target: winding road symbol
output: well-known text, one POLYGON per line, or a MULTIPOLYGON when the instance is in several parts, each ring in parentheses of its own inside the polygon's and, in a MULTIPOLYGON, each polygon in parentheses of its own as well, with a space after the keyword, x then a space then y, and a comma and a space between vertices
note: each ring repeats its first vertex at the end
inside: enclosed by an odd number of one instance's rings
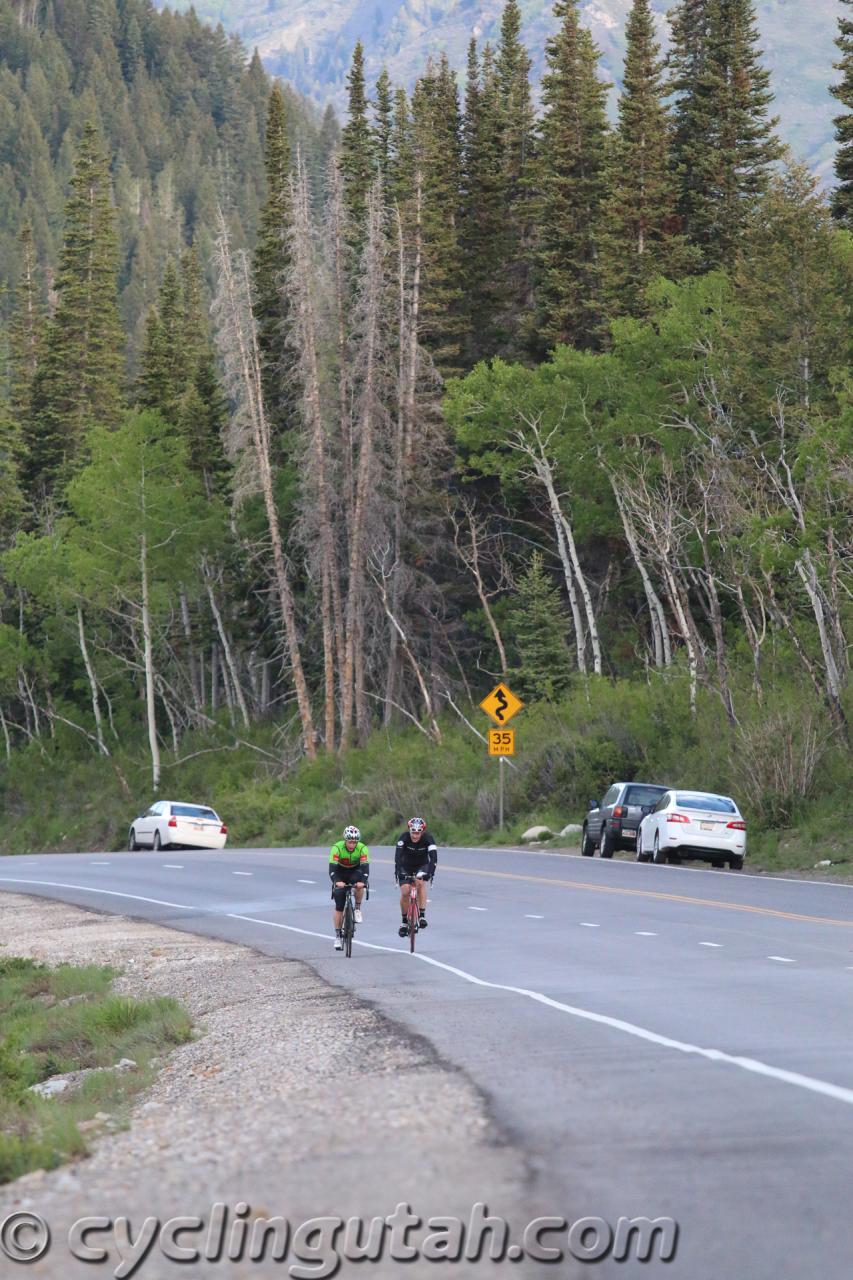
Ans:
POLYGON ((508 723, 523 706, 523 702, 503 683, 499 683, 480 704, 481 709, 499 726, 503 726, 508 723))

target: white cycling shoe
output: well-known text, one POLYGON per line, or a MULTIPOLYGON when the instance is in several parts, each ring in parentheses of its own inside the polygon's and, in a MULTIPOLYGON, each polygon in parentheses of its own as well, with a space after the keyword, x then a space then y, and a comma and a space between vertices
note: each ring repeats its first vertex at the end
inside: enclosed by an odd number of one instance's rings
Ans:
POLYGON ((356 908, 354 914, 354 919, 357 924, 363 923, 363 916, 362 912, 360 908, 356 908))
POLYGON ((334 941, 334 950, 339 951, 343 949, 343 939, 340 935, 336 935, 334 941))

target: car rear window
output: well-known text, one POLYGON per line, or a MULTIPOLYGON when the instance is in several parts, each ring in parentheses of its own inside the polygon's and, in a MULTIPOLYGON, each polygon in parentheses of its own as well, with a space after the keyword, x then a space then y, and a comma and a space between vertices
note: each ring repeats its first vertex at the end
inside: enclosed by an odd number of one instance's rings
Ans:
POLYGON ((173 816, 219 821, 217 814, 210 808, 198 806, 179 804, 172 804, 171 811, 173 816))
POLYGON ((735 805, 730 800, 715 796, 691 795, 677 792, 676 802, 679 807, 698 810, 731 814, 737 812, 735 805))
POLYGON ((662 787, 648 786, 631 786, 626 789, 624 801, 626 805, 645 807, 654 807, 664 793, 666 789, 662 787))

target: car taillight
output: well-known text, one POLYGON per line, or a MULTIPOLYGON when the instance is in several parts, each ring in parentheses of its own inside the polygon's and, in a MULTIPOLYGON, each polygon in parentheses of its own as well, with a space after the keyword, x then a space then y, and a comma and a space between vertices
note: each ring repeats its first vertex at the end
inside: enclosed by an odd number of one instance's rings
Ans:
POLYGON ((671 813, 666 816, 667 822, 678 823, 689 823, 691 818, 677 813, 671 813))
POLYGON ((223 824, 220 828, 220 834, 225 835, 227 835, 228 831, 228 830, 227 826, 223 824))
POLYGON ((735 820, 727 823, 727 828, 742 831, 746 831, 746 823, 741 820, 735 820))
POLYGON ((624 808, 621 806, 616 806, 613 810, 613 818, 621 818, 624 813, 624 808))
POLYGON ((177 828, 178 823, 176 817, 171 817, 168 823, 168 827, 173 828, 177 828))

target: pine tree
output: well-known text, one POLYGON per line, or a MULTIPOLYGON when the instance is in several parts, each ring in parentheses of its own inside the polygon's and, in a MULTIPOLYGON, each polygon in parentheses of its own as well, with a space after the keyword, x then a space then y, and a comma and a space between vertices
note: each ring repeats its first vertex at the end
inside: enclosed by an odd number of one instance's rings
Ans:
POLYGON ((188 372, 187 355, 183 338, 183 304, 181 284, 175 264, 171 261, 167 264, 156 307, 149 314, 141 363, 139 386, 139 403, 145 408, 157 410, 166 422, 175 423, 178 405, 187 387, 188 372))
POLYGON ((394 95, 392 135, 390 145, 389 177, 386 197, 390 203, 406 204, 411 198, 414 185, 414 140, 411 110, 405 89, 398 88, 394 95))
POLYGON ((535 551, 523 575, 518 580, 510 616, 512 637, 518 656, 517 683, 529 701, 553 701, 567 689, 572 677, 566 640, 568 621, 560 594, 547 574, 541 552, 535 551))
POLYGON ((671 85, 677 96, 673 155, 679 186, 679 210, 688 239, 700 250, 703 267, 709 269, 731 263, 739 236, 769 182, 772 164, 782 152, 774 132, 777 121, 767 117, 773 96, 769 86, 769 73, 762 67, 753 4, 747 0, 684 0, 675 17, 672 62, 675 74, 671 85))
POLYGON ((508 301, 506 270, 508 265, 507 204, 501 150, 501 103, 498 77, 490 45, 484 49, 481 69, 478 59, 476 41, 472 39, 469 46, 463 128, 463 178, 464 194, 460 232, 466 283, 466 295, 471 321, 468 349, 468 363, 472 364, 505 349, 508 334, 501 327, 507 321, 508 301))
POLYGON ((368 195, 375 173, 375 160, 374 141, 368 117, 368 102, 366 96, 363 47, 360 41, 355 46, 351 67, 347 77, 348 101, 348 118, 341 135, 340 165, 343 180, 344 200, 348 221, 351 248, 357 254, 363 241, 368 195))
POLYGON ((670 168, 668 114, 663 101, 662 62, 649 0, 634 0, 626 28, 626 57, 617 133, 612 145, 605 259, 605 279, 608 315, 641 315, 645 312, 644 291, 649 282, 660 274, 677 279, 687 262, 683 238, 676 233, 675 186, 670 168))
POLYGON ((597 76, 598 52, 588 31, 580 26, 577 0, 557 0, 554 11, 561 25, 546 47, 547 68, 542 95, 546 110, 541 125, 541 143, 538 175, 540 192, 537 295, 539 340, 543 348, 560 342, 593 349, 603 344, 605 328, 599 255, 606 188, 606 84, 597 76))
POLYGON ((31 227, 27 222, 22 229, 19 238, 21 268, 9 329, 9 405, 12 416, 19 427, 25 430, 30 418, 33 388, 38 367, 44 323, 43 309, 40 295, 31 227))
POLYGON ((530 85, 531 60, 520 38, 521 14, 517 0, 507 0, 502 15, 500 39, 496 61, 500 98, 501 125, 500 144, 504 189, 504 264, 505 292, 508 309, 503 321, 507 354, 518 356, 528 343, 532 300, 533 184, 535 173, 535 116, 530 85))
POLYGON ((835 399, 837 369, 849 364, 853 351, 853 338, 849 323, 849 284, 837 247, 828 206, 813 175, 804 165, 794 164, 774 178, 743 233, 733 272, 736 305, 730 320, 731 362, 741 404, 760 431, 772 418, 774 402, 781 389, 787 401, 808 412, 819 409, 831 417, 835 399))
POLYGON ((64 237, 56 284, 59 300, 46 334, 44 353, 33 387, 31 438, 26 441, 28 482, 43 490, 51 489, 58 480, 64 480, 80 461, 86 430, 92 424, 113 428, 121 416, 124 339, 117 308, 118 251, 114 211, 111 204, 109 169, 96 128, 90 123, 83 130, 65 213, 64 237))
POLYGON ((280 85, 276 82, 269 96, 265 148, 266 198, 261 211, 257 243, 253 260, 254 305, 262 363, 263 387, 267 413, 275 437, 279 438, 287 428, 289 415, 289 394, 282 368, 285 351, 285 332, 287 321, 287 296, 284 285, 290 262, 289 244, 292 219, 290 176, 292 159, 284 97, 280 85))
POLYGON ((420 182, 422 259, 420 337, 443 377, 459 372, 462 367, 462 351, 468 325, 465 306, 464 275, 459 228, 462 159, 461 128, 457 82, 446 58, 442 57, 438 65, 430 62, 425 75, 417 82, 412 101, 414 151, 414 168, 420 182))
POLYGON ((388 190, 392 153, 392 138, 394 127, 394 95, 390 77, 386 69, 383 69, 377 81, 373 108, 374 122, 373 129, 374 149, 378 170, 382 178, 384 190, 388 190))
MULTIPOLYGON (((834 218, 842 224, 853 230, 853 16, 847 17, 842 14, 839 18, 839 34, 836 42, 841 55, 840 61, 835 65, 842 75, 841 83, 831 88, 831 92, 842 104, 846 111, 835 119, 835 135, 838 146, 835 162, 835 173, 839 184, 832 196, 832 210, 834 218)), ((851 9, 853 15, 853 0, 840 0, 851 9)))
POLYGON ((227 404, 217 371, 216 355, 209 328, 203 290, 201 266, 195 248, 190 248, 183 256, 181 266, 182 300, 182 339, 189 376, 188 384, 178 407, 177 426, 188 442, 190 463, 201 474, 208 496, 223 489, 228 479, 229 469, 224 450, 223 431, 227 418, 227 404))

